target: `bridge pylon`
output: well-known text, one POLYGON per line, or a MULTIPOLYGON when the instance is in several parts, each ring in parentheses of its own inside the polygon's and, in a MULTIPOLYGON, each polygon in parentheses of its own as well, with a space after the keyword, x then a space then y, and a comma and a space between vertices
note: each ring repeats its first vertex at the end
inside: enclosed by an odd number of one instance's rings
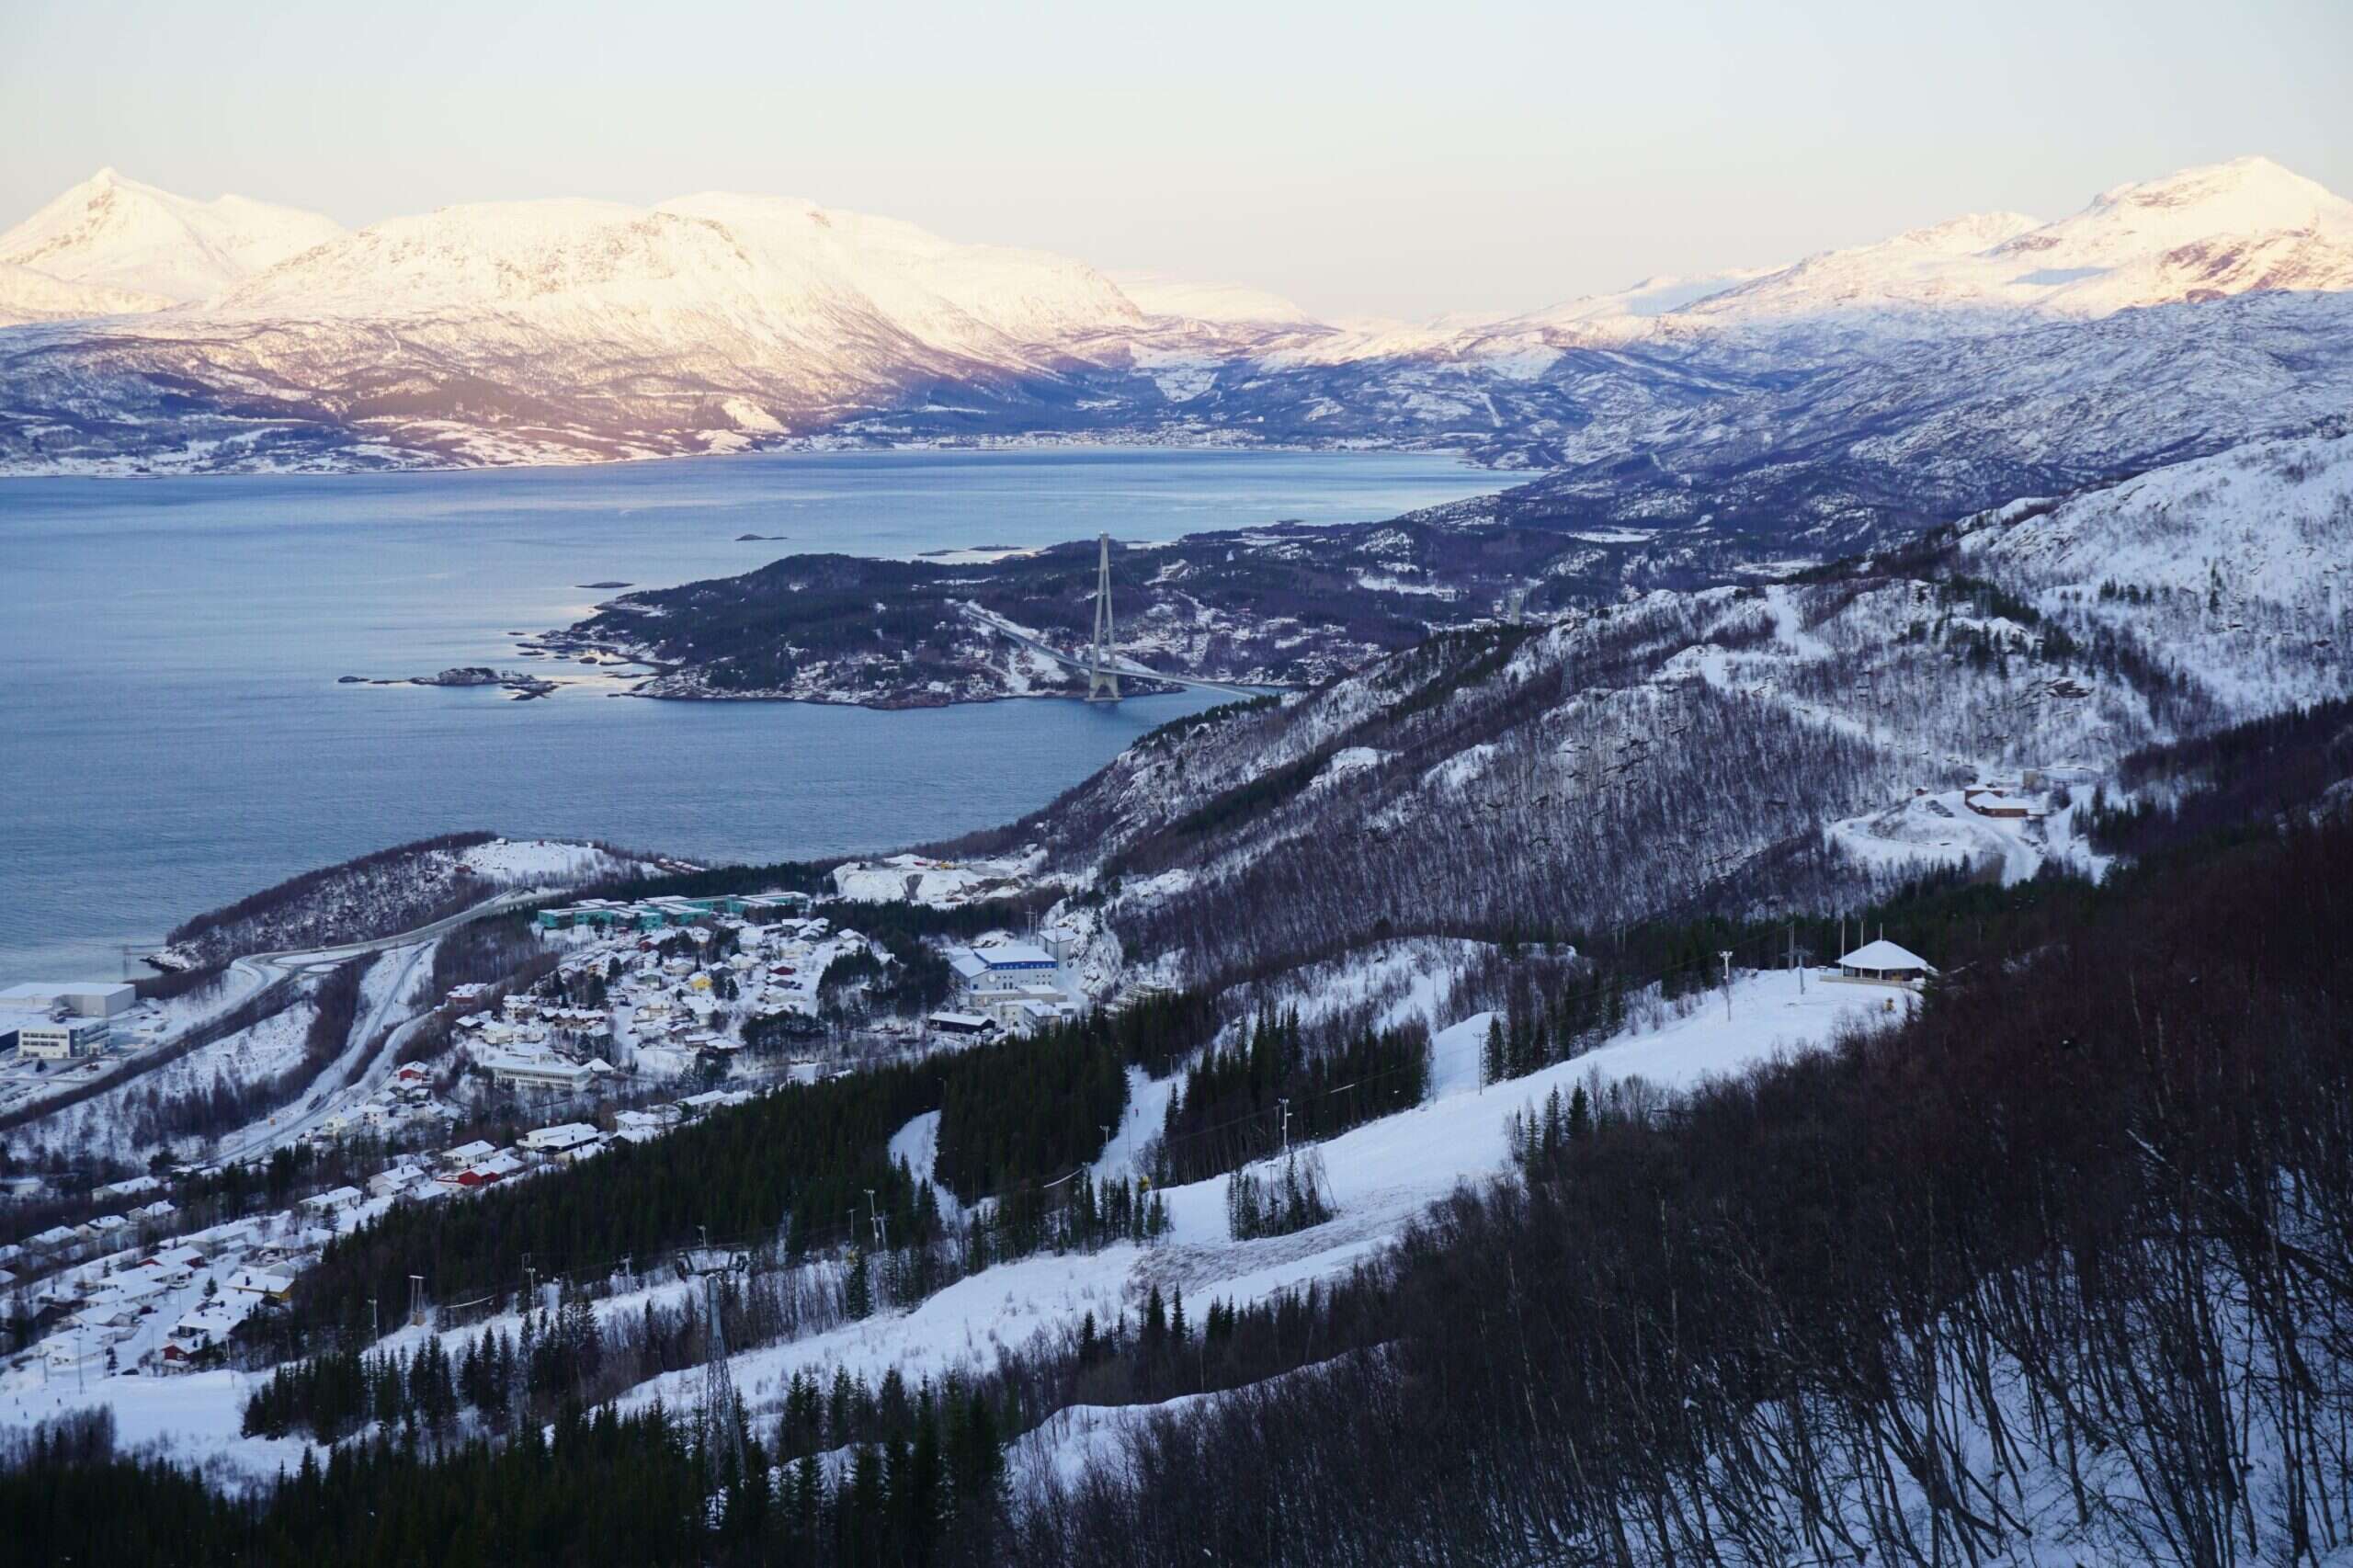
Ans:
POLYGON ((1098 572, 1093 640, 1087 669, 1088 686, 1087 701, 1118 701, 1121 695, 1111 646, 1114 640, 1114 624, 1110 593, 1110 567, 1108 533, 1098 535, 1098 572))

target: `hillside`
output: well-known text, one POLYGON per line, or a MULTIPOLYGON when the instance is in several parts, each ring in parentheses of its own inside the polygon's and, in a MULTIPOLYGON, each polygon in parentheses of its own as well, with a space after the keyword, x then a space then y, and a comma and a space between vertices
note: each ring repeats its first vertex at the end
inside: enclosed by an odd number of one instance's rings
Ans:
MULTIPOLYGON (((572 1561, 892 1561, 882 1542, 944 1561, 1103 1562, 1520 1562, 1531 1538, 1558 1556, 1664 1564, 1734 1544, 1758 1562, 1852 1552, 1925 1562, 1961 1542, 1983 1562, 2337 1562, 2353 1543, 2323 1498, 2345 1468, 2347 1186, 2330 1131, 2352 1057, 2340 948, 2310 935, 2344 923, 2353 831, 2304 801, 2292 820, 2183 834, 2106 882, 1939 891, 1886 911, 1944 931, 1949 981, 1889 1015, 1876 989, 1793 1010, 1794 975, 1760 976, 1665 1023, 1505 1085, 1444 1073, 1432 1102, 1329 1141, 1318 1153, 1333 1217, 1286 1236, 1223 1236, 1222 1181, 1170 1190, 1163 1237, 1065 1239, 928 1290, 923 1245, 786 1266, 721 1293, 742 1416, 702 1417, 697 1282, 533 1253, 562 1279, 562 1312, 499 1312, 440 1335, 402 1327, 366 1359, 333 1346, 252 1387, 241 1436, 218 1409, 230 1372, 107 1381, 97 1419, 45 1432, 0 1479, 0 1515, 45 1555, 184 1562, 193 1542, 226 1560, 263 1531, 344 1560, 399 1562, 381 1533, 519 1551, 521 1524, 477 1506, 483 1484, 546 1500, 529 1540, 572 1561), (160 1438, 244 1488, 112 1452, 160 1438), (184 1520, 166 1547, 135 1522, 168 1502, 184 1520), (301 1465, 313 1427, 341 1439, 332 1462, 301 1465), (1306 1497, 1314 1519, 1270 1535, 1267 1517, 1306 1497)), ((652 1218, 659 1169, 629 1150, 519 1186, 452 1236, 460 1247, 652 1218)), ((872 1139, 934 1086, 917 1077, 837 1091, 871 1102, 858 1121, 785 1116, 778 1101, 724 1110, 687 1140, 699 1152, 801 1161, 827 1138, 872 1139)), ((430 1244, 415 1211, 339 1245, 338 1261, 430 1244)), ((906 1221, 909 1167, 871 1173, 906 1221)), ((1441 1043, 1440 1062, 1476 1043, 1477 1017, 1441 1043)))
POLYGON ((1296 699, 1182 721, 1146 739, 1047 811, 969 845, 993 853, 1033 844, 1104 909, 1131 959, 1220 980, 1392 932, 1578 938, 1662 914, 1745 913, 1838 903, 1935 864, 2005 864, 2013 877, 2080 855, 2070 824, 2075 796, 2133 748, 2347 692, 2346 606, 2335 585, 2353 523, 2345 497, 2353 441, 2341 434, 2254 445, 2067 499, 2003 507, 1879 560, 1771 585, 1651 595, 1522 630, 1490 626, 1449 634, 1296 699), (1960 801, 1966 786, 2043 774, 2052 812, 2017 832, 1993 827, 1960 801))
POLYGON ((449 916, 504 892, 535 887, 562 888, 638 870, 640 864, 598 846, 531 840, 509 842, 483 831, 447 835, 387 848, 296 876, 220 908, 192 916, 173 929, 154 960, 166 967, 193 970, 252 953, 319 949, 394 935, 449 916))

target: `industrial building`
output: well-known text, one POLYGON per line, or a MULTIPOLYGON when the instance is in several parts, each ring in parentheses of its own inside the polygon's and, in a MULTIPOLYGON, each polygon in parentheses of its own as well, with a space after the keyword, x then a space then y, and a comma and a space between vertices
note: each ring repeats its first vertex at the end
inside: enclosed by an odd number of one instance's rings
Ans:
POLYGON ((0 989, 0 1014, 47 1014, 61 1010, 77 1017, 104 1019, 119 1016, 137 1005, 136 992, 130 983, 108 982, 48 982, 21 983, 0 989))
POLYGON ((40 1018, 17 1023, 15 1032, 21 1055, 42 1060, 71 1060, 97 1054, 105 1049, 111 1032, 109 1025, 101 1017, 69 1017, 62 1019, 40 1018))

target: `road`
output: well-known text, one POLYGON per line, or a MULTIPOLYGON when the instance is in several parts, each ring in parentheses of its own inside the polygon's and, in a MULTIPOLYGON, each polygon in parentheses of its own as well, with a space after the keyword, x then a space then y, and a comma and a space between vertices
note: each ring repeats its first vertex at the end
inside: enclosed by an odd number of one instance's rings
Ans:
MULTIPOLYGON (((305 976, 363 953, 414 948, 406 963, 412 971, 429 941, 469 923, 547 898, 549 889, 517 889, 405 932, 314 949, 276 951, 244 955, 226 965, 218 998, 201 1016, 189 1018, 176 1030, 131 1054, 105 1059, 99 1074, 77 1081, 57 1080, 44 1085, 45 1091, 0 1113, 0 1131, 37 1121, 101 1095, 112 1093, 174 1062, 208 1040, 205 1031, 222 1027, 235 1010, 299 983, 305 976)), ((340 1060, 324 1093, 314 1085, 303 1102, 321 1101, 315 1116, 305 1112, 305 1128, 333 1110, 325 1102, 347 1085, 352 1062, 340 1060)), ((398 1026, 361 1075, 363 1089, 388 1065, 415 1019, 398 1026)), ((239 1158, 251 1147, 273 1147, 290 1134, 288 1126, 263 1127, 238 1135, 239 1158)), ((354 1038, 364 1045, 382 1026, 388 1009, 381 1006, 354 1038)), ((404 969, 402 983, 387 995, 397 997, 407 983, 404 969)))
MULTIPOLYGON (((1193 688, 1222 692, 1246 698, 1287 688, 1278 683, 1251 686, 1185 676, 1153 669, 1116 656, 1110 672, 1124 678, 1142 679, 1193 688)), ((967 616, 995 634, 1083 674, 1090 670, 1087 661, 1053 647, 973 605, 960 606, 967 616)))
POLYGON ((407 950, 400 972, 368 1017, 356 1023, 346 1051, 325 1069, 292 1111, 284 1110, 227 1139, 208 1163, 217 1166, 262 1157, 312 1131, 347 1101, 367 1096, 391 1072, 400 1047, 426 1016, 421 1012, 387 1029, 386 1020, 409 991, 415 969, 438 937, 478 920, 547 898, 547 889, 516 890, 408 931, 318 949, 294 949, 250 955, 233 960, 230 968, 252 974, 288 978, 368 953, 407 950))
POLYGON ((400 1045, 424 1020, 423 1013, 402 1020, 395 1028, 387 1023, 410 992, 415 970, 432 950, 429 938, 412 947, 387 950, 398 955, 398 970, 371 1010, 355 1022, 347 1039, 347 1049, 324 1069, 296 1104, 223 1139, 209 1163, 218 1166, 265 1157, 276 1148, 300 1139, 352 1099, 364 1097, 390 1073, 400 1045))
POLYGON ((232 965, 256 963, 312 968, 367 953, 415 945, 480 919, 551 897, 550 889, 517 889, 421 926, 397 934, 326 948, 309 949, 291 949, 247 955, 232 965))

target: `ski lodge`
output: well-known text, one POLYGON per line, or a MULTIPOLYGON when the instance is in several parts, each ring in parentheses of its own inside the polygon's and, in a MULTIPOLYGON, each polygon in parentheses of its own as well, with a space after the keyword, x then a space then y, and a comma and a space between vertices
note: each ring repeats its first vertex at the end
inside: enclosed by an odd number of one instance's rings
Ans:
POLYGON ((1837 980, 1851 983, 1898 985, 1914 985, 1937 973, 1935 968, 1917 955, 1896 944, 1883 938, 1871 941, 1839 959, 1837 980))

